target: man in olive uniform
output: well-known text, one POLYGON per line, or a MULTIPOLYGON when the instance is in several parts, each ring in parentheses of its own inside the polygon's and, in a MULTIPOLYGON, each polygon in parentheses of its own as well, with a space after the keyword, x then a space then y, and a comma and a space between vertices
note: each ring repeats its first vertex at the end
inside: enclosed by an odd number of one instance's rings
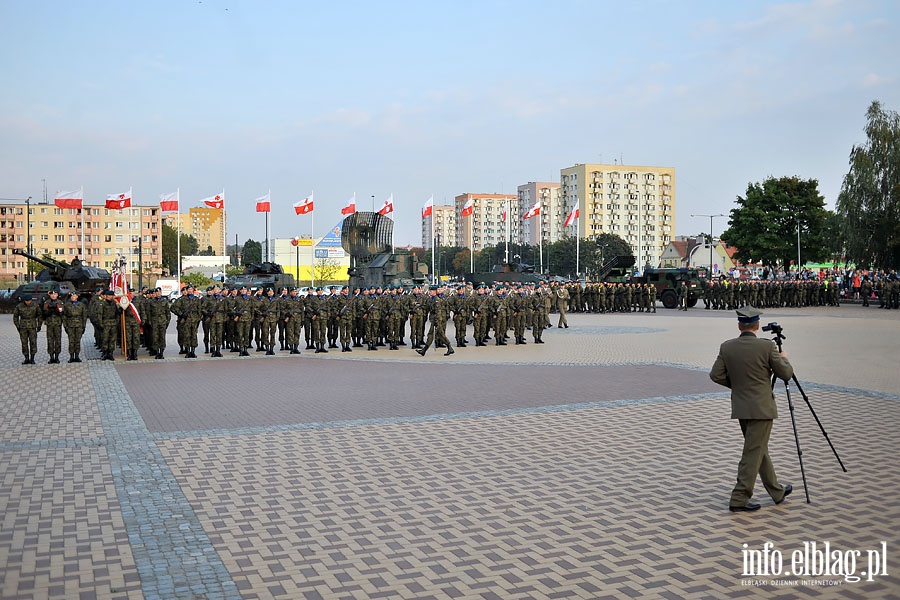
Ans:
POLYGON ((414 350, 423 357, 434 340, 436 345, 443 343, 446 348, 445 356, 454 354, 455 353, 446 335, 445 329, 449 313, 447 300, 443 296, 443 287, 437 289, 433 288, 430 291, 430 295, 428 303, 429 319, 431 324, 428 336, 422 348, 414 350))
POLYGON ((31 294, 26 293, 22 295, 22 302, 16 305, 13 314, 13 322, 20 335, 21 347, 24 358, 23 365, 34 364, 34 357, 37 351, 37 334, 41 327, 43 319, 41 308, 34 302, 31 294))
POLYGON ((228 320, 228 293, 224 292, 217 285, 213 287, 213 295, 211 300, 207 300, 204 306, 204 315, 208 320, 210 346, 211 350, 211 357, 222 357, 221 348, 224 342, 224 328, 225 324, 228 320))
POLYGON ((61 349, 62 324, 64 307, 58 296, 58 290, 52 288, 41 306, 43 322, 46 326, 47 350, 50 357, 47 364, 58 364, 61 349))
POLYGON ((253 320, 253 308, 252 303, 247 286, 243 286, 240 290, 240 294, 232 300, 230 317, 235 324, 235 342, 239 352, 239 356, 249 356, 248 348, 251 340, 251 328, 253 320))
POLYGON ((546 306, 545 303, 545 289, 539 286, 534 293, 530 296, 528 300, 530 304, 532 312, 532 331, 534 343, 543 345, 542 336, 544 328, 546 306))
POLYGON ((709 376, 712 381, 731 389, 732 420, 738 418, 744 439, 742 456, 738 467, 737 482, 732 492, 729 507, 731 512, 754 511, 760 508, 760 504, 750 502, 757 475, 759 475, 767 491, 776 504, 780 504, 792 490, 791 484, 782 485, 778 482, 773 465, 768 455, 768 442, 774 420, 777 416, 777 408, 772 387, 772 375, 787 381, 793 376, 793 370, 784 352, 779 352, 773 341, 756 338, 761 312, 751 306, 737 311, 740 337, 723 342, 709 376))
POLYGON ((101 337, 102 342, 101 349, 102 360, 114 361, 114 353, 119 333, 119 308, 115 298, 115 291, 111 289, 103 290, 102 299, 98 307, 98 316, 100 327, 102 332, 101 337))
POLYGON ((687 311, 687 286, 683 280, 679 279, 676 287, 677 303, 678 309, 683 311, 687 311))
POLYGON ((488 333, 488 315, 490 311, 490 297, 487 293, 487 289, 483 285, 479 285, 476 291, 475 299, 472 310, 474 317, 474 334, 476 342, 476 346, 485 346, 488 333))
POLYGON ((81 363, 80 354, 81 340, 85 329, 87 318, 87 307, 85 303, 79 301, 79 295, 77 291, 73 291, 64 305, 63 320, 66 333, 68 339, 69 363, 81 363))
POLYGON ((425 338, 424 327, 425 329, 425 316, 426 312, 425 305, 425 298, 420 287, 416 286, 410 296, 408 304, 410 327, 410 339, 413 350, 421 348, 425 338))
POLYGON ((527 343, 524 337, 525 333, 526 319, 527 294, 524 288, 520 287, 511 294, 509 299, 511 323, 513 331, 513 336, 517 345, 527 343))
POLYGON ((261 343, 265 350, 266 355, 275 355, 274 346, 277 334, 277 326, 281 310, 280 304, 275 294, 275 290, 271 287, 267 287, 264 291, 264 294, 257 308, 257 313, 259 322, 262 326, 261 343))
POLYGON ((363 317, 366 322, 366 329, 365 342, 369 351, 376 351, 377 347, 378 337, 380 332, 381 310, 380 304, 376 288, 371 285, 368 296, 364 298, 363 317))
POLYGON ((164 359, 164 354, 166 347, 166 333, 171 320, 171 315, 168 298, 164 297, 160 288, 156 288, 149 304, 151 317, 153 322, 152 332, 153 338, 151 347, 155 352, 155 359, 164 359))
POLYGON ((464 285, 458 286, 456 295, 451 298, 450 307, 453 313, 453 320, 457 347, 466 347, 466 332, 469 315, 469 298, 464 285))

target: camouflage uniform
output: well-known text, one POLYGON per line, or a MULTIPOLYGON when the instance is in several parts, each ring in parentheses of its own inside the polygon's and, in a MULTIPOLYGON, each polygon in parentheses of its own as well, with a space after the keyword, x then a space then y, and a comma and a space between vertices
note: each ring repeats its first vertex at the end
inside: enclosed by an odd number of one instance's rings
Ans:
POLYGON ((422 348, 415 351, 423 357, 434 340, 436 346, 442 343, 446 348, 445 356, 454 354, 454 351, 445 333, 446 323, 448 316, 448 309, 447 300, 441 295, 436 294, 429 297, 427 305, 429 314, 429 319, 431 324, 428 336, 422 348))
POLYGON ((85 329, 87 318, 87 308, 86 303, 79 301, 78 295, 73 293, 64 305, 63 317, 64 325, 68 340, 68 347, 70 358, 68 362, 73 363, 81 362, 80 355, 81 340, 85 329))
POLYGON ((62 325, 64 305, 58 298, 58 292, 52 289, 42 304, 41 311, 42 309, 43 322, 46 326, 47 350, 50 357, 48 363, 53 364, 59 363, 59 356, 61 348, 62 325))
POLYGON ((23 296, 23 301, 17 304, 13 312, 13 322, 20 335, 21 347, 22 352, 25 359, 22 364, 34 364, 34 357, 37 351, 37 333, 41 327, 43 321, 41 308, 29 296, 23 296))

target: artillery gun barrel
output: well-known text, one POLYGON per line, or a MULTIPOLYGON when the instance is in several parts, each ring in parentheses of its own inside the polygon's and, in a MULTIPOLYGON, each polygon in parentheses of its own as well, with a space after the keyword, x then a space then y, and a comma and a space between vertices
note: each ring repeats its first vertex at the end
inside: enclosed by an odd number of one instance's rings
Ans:
POLYGON ((29 253, 19 249, 13 249, 13 254, 18 254, 36 262, 50 269, 57 271, 61 270, 64 271, 70 267, 67 263, 53 259, 47 259, 29 253))

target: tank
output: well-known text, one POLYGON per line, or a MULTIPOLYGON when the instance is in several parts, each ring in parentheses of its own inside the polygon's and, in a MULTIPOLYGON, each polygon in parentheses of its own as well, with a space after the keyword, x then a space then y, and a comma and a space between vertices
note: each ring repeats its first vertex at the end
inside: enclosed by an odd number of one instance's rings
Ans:
POLYGON ((243 274, 234 276, 227 279, 226 283, 232 285, 237 285, 241 286, 245 285, 249 288, 270 287, 277 288, 295 286, 295 277, 291 274, 285 274, 281 265, 271 262, 264 262, 262 263, 250 263, 245 266, 243 274))
POLYGON ((71 263, 50 258, 43 258, 15 248, 12 253, 23 256, 46 267, 36 275, 36 281, 43 282, 51 282, 68 283, 69 286, 61 285, 58 289, 74 289, 81 295, 88 297, 99 287, 108 288, 110 281, 111 275, 107 270, 96 267, 85 266, 78 258, 74 258, 71 263))
POLYGON ((418 257, 405 249, 396 250, 392 246, 392 235, 393 221, 389 218, 373 212, 357 212, 344 219, 341 232, 341 243, 344 250, 350 255, 349 286, 352 290, 367 287, 400 286, 406 288, 424 284, 428 273, 427 266, 419 261, 418 257))

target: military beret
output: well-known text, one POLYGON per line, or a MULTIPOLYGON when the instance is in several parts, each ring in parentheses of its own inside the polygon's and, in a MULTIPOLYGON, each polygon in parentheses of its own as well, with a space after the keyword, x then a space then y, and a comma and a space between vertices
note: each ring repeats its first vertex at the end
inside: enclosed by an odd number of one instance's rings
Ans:
POLYGON ((111 289, 107 289, 102 292, 102 295, 115 295, 115 291, 111 289))
POLYGON ((375 286, 371 286, 367 289, 369 289, 369 291, 376 291, 376 287, 375 286))
POLYGON ((33 300, 33 298, 32 294, 28 293, 26 293, 22 295, 22 300, 25 301, 29 301, 33 300))
POLYGON ((736 311, 738 322, 748 324, 760 321, 760 317, 763 313, 757 309, 751 306, 748 306, 744 308, 736 311))

